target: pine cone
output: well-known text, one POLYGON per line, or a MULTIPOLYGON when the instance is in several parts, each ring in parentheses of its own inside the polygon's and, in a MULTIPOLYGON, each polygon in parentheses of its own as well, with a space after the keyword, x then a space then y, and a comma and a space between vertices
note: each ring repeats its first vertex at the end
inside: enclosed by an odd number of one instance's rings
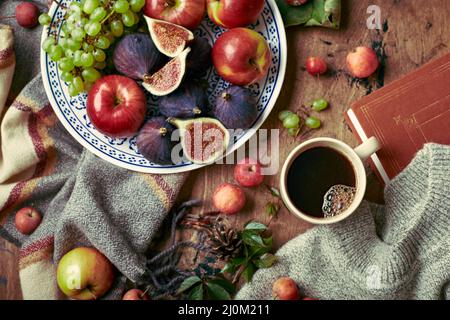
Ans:
POLYGON ((229 227, 223 219, 218 218, 214 223, 210 230, 208 230, 209 240, 208 238, 207 242, 210 248, 210 252, 215 255, 219 259, 226 261, 236 256, 241 249, 242 241, 237 231, 229 227))

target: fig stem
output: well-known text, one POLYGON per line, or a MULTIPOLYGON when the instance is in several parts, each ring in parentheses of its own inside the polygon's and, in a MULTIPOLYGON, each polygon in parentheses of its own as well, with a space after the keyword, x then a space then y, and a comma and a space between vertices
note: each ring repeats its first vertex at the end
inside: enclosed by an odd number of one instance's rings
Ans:
POLYGON ((168 130, 166 129, 168 128, 163 127, 159 129, 159 131, 161 135, 161 136, 165 136, 166 135, 168 130))
POLYGON ((194 107, 193 109, 193 113, 194 115, 198 115, 202 113, 201 109, 198 107, 194 107))
POLYGON ((226 92, 225 91, 222 95, 222 98, 226 100, 230 100, 231 98, 231 94, 230 94, 226 92))

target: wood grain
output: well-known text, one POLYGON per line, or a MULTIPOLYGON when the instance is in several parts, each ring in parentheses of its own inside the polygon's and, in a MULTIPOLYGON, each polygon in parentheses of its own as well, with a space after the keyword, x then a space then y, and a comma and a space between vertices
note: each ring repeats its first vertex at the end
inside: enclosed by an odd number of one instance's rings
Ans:
MULTIPOLYGON (((450 42, 450 14, 450 4, 447 0, 412 1, 400 0, 343 0, 343 22, 342 27, 339 31, 320 28, 308 28, 296 27, 288 30, 288 63, 287 72, 282 92, 274 110, 263 126, 268 129, 282 128, 276 116, 280 110, 289 109, 293 111, 316 98, 322 97, 330 101, 332 107, 319 115, 323 123, 323 127, 307 136, 295 139, 288 136, 285 130, 281 130, 279 156, 281 165, 289 152, 304 139, 319 136, 328 136, 340 139, 355 147, 356 140, 345 124, 342 115, 354 101, 366 94, 366 87, 350 84, 345 73, 345 59, 347 52, 360 45, 371 45, 373 41, 383 41, 388 58, 387 61, 385 82, 388 83, 406 74, 432 59, 447 53, 450 42), (304 71, 303 66, 308 56, 324 56, 334 71, 329 77, 313 78, 304 71), (385 24, 385 30, 370 30, 366 28, 367 11, 368 5, 377 5, 381 7, 382 20, 385 24)), ((211 209, 210 198, 215 187, 224 182, 233 182, 233 165, 216 165, 193 172, 189 178, 180 195, 180 201, 190 198, 204 199, 205 205, 201 210, 206 211, 211 209)), ((0 299, 13 299, 21 297, 16 265, 17 249, 0 239, 0 248, 6 248, 12 252, 0 251, 0 299), (6 286, 2 279, 7 279, 6 286)), ((252 218, 269 224, 269 218, 265 212, 266 203, 274 199, 262 188, 245 190, 249 202, 243 212, 230 219, 234 225, 240 226, 252 218)), ((270 224, 274 237, 275 245, 278 247, 311 227, 282 209, 277 219, 273 219, 270 224)), ((369 173, 369 185, 366 198, 378 202, 382 202, 382 189, 374 175, 369 173)), ((278 175, 266 177, 266 184, 278 186, 278 175)))

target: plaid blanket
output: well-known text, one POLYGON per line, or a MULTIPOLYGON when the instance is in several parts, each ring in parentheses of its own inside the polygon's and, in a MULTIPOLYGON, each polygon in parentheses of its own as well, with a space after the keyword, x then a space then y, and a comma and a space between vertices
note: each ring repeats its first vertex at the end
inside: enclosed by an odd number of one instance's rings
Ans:
MULTIPOLYGON (((20 247, 19 268, 23 297, 27 299, 50 299, 63 298, 56 285, 55 266, 65 253, 77 246, 94 246, 104 254, 124 276, 118 276, 115 285, 106 298, 117 298, 121 295, 125 277, 139 282, 145 271, 145 253, 150 243, 173 204, 186 175, 151 175, 132 172, 114 166, 98 158, 81 147, 65 130, 56 117, 46 97, 38 70, 39 62, 39 43, 41 28, 26 30, 15 25, 11 27, 0 25, 0 32, 0 235, 20 247), (43 214, 43 221, 36 231, 29 236, 21 235, 14 226, 15 213, 24 206, 33 206, 43 214), (15 38, 13 50, 13 32, 15 38), (16 70, 13 78, 16 61, 16 70)), ((13 14, 17 1, 0 2, 0 11, 8 15, 13 14)))

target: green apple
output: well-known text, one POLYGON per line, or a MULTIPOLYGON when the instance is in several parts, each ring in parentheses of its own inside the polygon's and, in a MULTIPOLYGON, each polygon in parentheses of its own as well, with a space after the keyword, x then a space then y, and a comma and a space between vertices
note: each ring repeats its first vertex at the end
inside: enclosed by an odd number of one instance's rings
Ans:
POLYGON ((60 289, 64 294, 73 299, 82 300, 94 300, 99 298, 105 294, 110 288, 113 282, 115 269, 109 260, 95 248, 80 247, 70 251, 62 257, 57 268, 57 282, 60 289))

